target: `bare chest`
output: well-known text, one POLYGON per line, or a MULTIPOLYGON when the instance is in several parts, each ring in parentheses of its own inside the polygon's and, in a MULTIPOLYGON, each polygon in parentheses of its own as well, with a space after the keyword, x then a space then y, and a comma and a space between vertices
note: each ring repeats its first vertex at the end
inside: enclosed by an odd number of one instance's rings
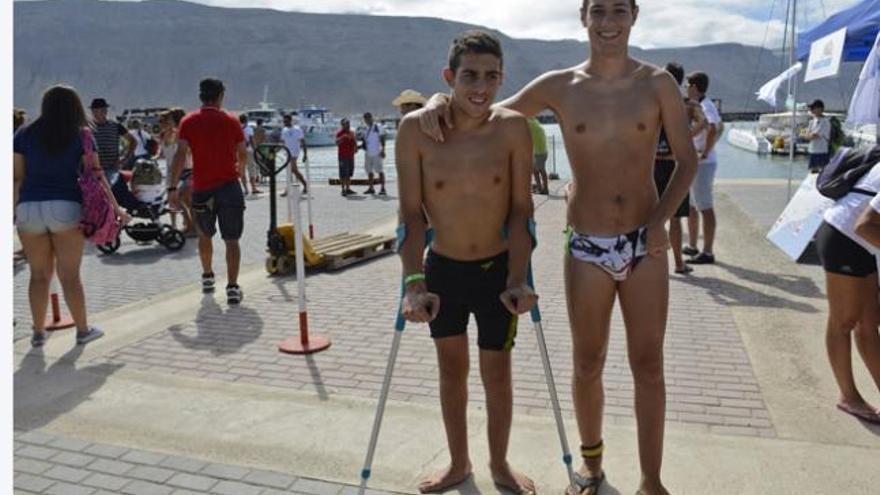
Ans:
POLYGON ((617 146, 625 144, 629 147, 635 146, 655 146, 660 127, 661 117, 659 103, 650 87, 637 81, 618 87, 608 87, 596 84, 583 83, 571 85, 560 99, 557 110, 560 120, 560 125, 567 143, 602 148, 610 144, 617 146))
POLYGON ((458 140, 433 146, 424 152, 422 159, 422 170, 425 192, 431 196, 454 196, 475 198, 496 195, 498 190, 509 186, 510 174, 510 151, 502 147, 489 145, 486 141, 470 140, 458 140))

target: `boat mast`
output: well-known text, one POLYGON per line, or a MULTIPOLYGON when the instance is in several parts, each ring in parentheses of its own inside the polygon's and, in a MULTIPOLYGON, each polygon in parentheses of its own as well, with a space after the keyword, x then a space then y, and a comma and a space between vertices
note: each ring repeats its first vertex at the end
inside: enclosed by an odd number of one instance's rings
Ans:
POLYGON ((270 108, 270 104, 268 100, 268 85, 265 85, 264 88, 263 98, 261 102, 260 103, 260 109, 265 110, 271 109, 270 108))
MULTIPOLYGON (((788 194, 787 199, 791 199, 792 180, 794 165, 797 140, 797 99, 799 74, 796 74, 790 81, 789 90, 789 97, 792 105, 791 116, 791 125, 789 161, 788 194)), ((790 47, 790 67, 797 63, 796 55, 797 41, 797 0, 790 0, 791 10, 791 18, 789 24, 791 29, 790 47)))

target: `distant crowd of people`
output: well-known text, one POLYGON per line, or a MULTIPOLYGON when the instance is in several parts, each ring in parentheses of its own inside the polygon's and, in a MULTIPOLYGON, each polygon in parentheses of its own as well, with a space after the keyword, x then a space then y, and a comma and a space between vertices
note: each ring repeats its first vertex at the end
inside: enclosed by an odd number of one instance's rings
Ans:
MULTIPOLYGON (((190 114, 178 107, 160 112, 156 123, 150 127, 138 118, 127 119, 126 126, 108 116, 110 105, 106 98, 94 98, 89 106, 92 118, 87 118, 78 94, 69 86, 57 85, 45 91, 39 117, 28 125, 26 112, 14 108, 14 187, 15 221, 22 249, 13 254, 16 260, 26 260, 30 267, 30 305, 34 324, 32 342, 37 347, 45 343, 45 317, 50 284, 56 271, 77 329, 77 343, 85 343, 101 336, 103 332, 88 325, 85 312, 85 295, 78 275, 86 236, 81 224, 83 208, 87 208, 78 182, 86 163, 93 163, 106 189, 107 202, 113 205, 117 222, 125 224, 130 218, 126 209, 136 204, 124 172, 132 170, 140 160, 167 160, 165 179, 172 227, 176 229, 181 216, 184 235, 197 238, 202 269, 201 285, 205 293, 214 291, 213 237, 218 229, 226 245, 227 279, 226 292, 228 304, 238 304, 244 296, 237 279, 240 266, 240 239, 244 226, 244 194, 261 195, 259 184, 263 178, 255 159, 255 149, 272 140, 285 144, 291 155, 290 176, 301 182, 305 194, 309 187, 298 163, 309 159, 304 134, 292 115, 285 115, 276 136, 270 136, 261 119, 251 124, 243 114, 236 118, 222 109, 225 87, 222 81, 208 78, 200 82, 199 96, 204 106, 190 114)), ((370 186, 364 193, 386 195, 384 165, 386 136, 384 128, 368 112, 363 116, 366 127, 361 137, 356 136, 345 118, 336 136, 339 149, 339 174, 345 195, 354 194, 350 186, 357 149, 365 150, 364 169, 370 186)), ((408 89, 392 102, 404 114, 421 107, 426 100, 418 93, 408 89)))

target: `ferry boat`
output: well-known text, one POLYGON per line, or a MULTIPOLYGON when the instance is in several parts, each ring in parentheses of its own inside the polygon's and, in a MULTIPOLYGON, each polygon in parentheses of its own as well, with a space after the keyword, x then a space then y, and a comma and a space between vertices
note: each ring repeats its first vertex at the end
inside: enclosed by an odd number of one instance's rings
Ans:
POLYGON ((728 143, 735 147, 759 154, 770 154, 771 144, 765 137, 757 135, 754 129, 734 127, 727 131, 726 138, 728 143))
POLYGON ((332 115, 328 109, 312 105, 312 106, 302 108, 296 111, 297 124, 303 130, 305 143, 309 147, 315 147, 336 146, 336 133, 341 127, 340 120, 332 115))

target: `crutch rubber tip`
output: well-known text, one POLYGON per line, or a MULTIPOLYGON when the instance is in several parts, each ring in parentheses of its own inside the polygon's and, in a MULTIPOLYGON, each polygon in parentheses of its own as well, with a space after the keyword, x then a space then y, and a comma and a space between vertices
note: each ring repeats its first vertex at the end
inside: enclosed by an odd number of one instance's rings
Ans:
POLYGON ((572 456, 569 454, 567 454, 563 456, 563 462, 567 465, 571 465, 572 463, 572 456))
POLYGON ((369 479, 371 475, 371 470, 367 469, 363 469, 361 473, 361 478, 365 480, 369 479))

